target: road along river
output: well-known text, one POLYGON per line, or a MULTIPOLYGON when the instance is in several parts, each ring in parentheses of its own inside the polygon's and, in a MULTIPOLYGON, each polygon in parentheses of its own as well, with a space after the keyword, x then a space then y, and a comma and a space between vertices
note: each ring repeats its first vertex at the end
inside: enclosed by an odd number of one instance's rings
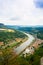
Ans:
POLYGON ((26 41, 16 48, 14 50, 17 55, 19 54, 27 47, 34 41, 32 40, 36 40, 35 39, 32 35, 24 33, 28 36, 28 40, 26 41))

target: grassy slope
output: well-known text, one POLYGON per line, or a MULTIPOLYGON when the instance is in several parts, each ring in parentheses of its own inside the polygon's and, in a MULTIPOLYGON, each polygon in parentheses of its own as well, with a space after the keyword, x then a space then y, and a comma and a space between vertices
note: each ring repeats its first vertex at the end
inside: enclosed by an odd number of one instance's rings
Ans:
POLYGON ((22 41, 24 38, 25 40, 27 39, 27 36, 23 33, 19 31, 16 30, 10 30, 10 29, 0 30, 0 42, 3 42, 5 46, 6 44, 9 44, 12 43, 13 44, 12 47, 15 46, 23 42, 22 41), (21 39, 21 41, 19 42, 16 39, 19 39, 20 40, 21 39), (25 38, 26 38, 26 39, 25 38))

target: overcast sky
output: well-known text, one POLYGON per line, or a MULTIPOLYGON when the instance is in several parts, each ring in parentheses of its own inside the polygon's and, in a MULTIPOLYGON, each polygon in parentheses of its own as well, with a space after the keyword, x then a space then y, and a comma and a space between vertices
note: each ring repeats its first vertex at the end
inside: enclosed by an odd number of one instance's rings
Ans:
POLYGON ((0 0, 0 23, 3 23, 9 25, 7 24, 12 25, 43 25, 43 0, 0 0))

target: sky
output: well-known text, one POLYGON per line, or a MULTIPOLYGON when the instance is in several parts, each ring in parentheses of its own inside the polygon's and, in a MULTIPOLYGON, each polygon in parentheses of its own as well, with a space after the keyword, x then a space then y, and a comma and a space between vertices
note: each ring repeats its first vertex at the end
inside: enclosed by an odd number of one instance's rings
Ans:
POLYGON ((31 25, 35 26, 36 25, 43 25, 43 0, 0 0, 0 23, 3 23, 7 25, 31 25))

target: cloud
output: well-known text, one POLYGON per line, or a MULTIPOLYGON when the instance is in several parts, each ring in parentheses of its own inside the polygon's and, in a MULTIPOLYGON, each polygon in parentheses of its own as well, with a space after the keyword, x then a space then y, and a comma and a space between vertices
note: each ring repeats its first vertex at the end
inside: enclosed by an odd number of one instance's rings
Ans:
POLYGON ((34 2, 37 8, 43 8, 43 0, 35 0, 34 2))
POLYGON ((14 20, 20 20, 20 18, 18 17, 12 17, 8 20, 16 21, 14 20))
MULTIPOLYGON (((43 25, 43 9, 39 9, 38 7, 40 6, 36 3, 41 2, 41 0, 0 0, 0 22, 4 23, 5 24, 19 25, 43 25), (37 7, 34 6, 37 5, 37 7)), ((42 2, 43 2, 43 1, 42 0, 42 2)))

